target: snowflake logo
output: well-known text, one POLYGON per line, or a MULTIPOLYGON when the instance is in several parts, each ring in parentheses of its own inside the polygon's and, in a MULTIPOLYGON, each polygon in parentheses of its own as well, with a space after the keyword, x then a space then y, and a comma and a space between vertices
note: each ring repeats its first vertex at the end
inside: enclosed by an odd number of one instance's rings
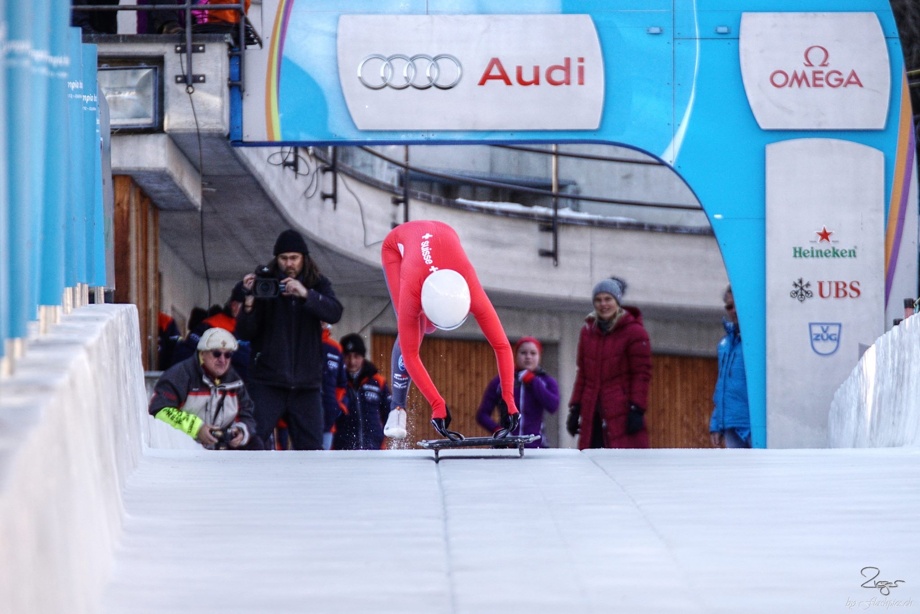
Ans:
POLYGON ((796 299, 801 303, 808 299, 813 297, 813 292, 810 290, 811 282, 804 282, 803 278, 800 277, 796 282, 793 282, 793 289, 790 293, 790 297, 796 299))

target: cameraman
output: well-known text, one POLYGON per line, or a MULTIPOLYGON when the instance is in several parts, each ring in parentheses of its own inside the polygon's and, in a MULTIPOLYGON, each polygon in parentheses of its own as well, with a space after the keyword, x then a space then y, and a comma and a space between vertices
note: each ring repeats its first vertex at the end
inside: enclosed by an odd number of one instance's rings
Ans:
POLYGON ((264 273, 279 284, 265 284, 260 271, 259 298, 253 294, 257 277, 254 272, 243 277, 244 304, 237 318, 236 332, 240 339, 252 341, 252 354, 247 383, 256 407, 257 433, 266 443, 279 419, 284 417, 287 423, 293 448, 300 450, 320 450, 323 446, 324 414, 321 394, 324 360, 322 341, 322 322, 333 324, 340 320, 343 308, 335 295, 330 281, 320 273, 302 236, 294 230, 286 230, 277 237, 273 252, 275 257, 264 273), (265 286, 277 290, 275 296, 262 296, 265 286))
POLYGON ((253 414, 253 405, 245 386, 231 366, 231 357, 238 347, 237 341, 232 334, 222 328, 211 328, 204 332, 199 341, 196 354, 176 364, 164 372, 156 383, 149 407, 150 414, 194 438, 207 448, 261 448, 261 442, 254 436, 256 424, 253 414))

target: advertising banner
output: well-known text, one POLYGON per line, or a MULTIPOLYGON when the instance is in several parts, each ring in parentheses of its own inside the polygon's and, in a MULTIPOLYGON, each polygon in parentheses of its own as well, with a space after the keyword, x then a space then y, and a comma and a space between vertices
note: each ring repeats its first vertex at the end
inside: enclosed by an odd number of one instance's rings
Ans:
POLYGON ((244 89, 232 141, 240 146, 445 143, 611 143, 641 150, 669 165, 691 188, 709 217, 733 288, 742 328, 754 446, 821 446, 831 392, 857 362, 859 346, 873 342, 900 309, 900 299, 917 293, 917 185, 911 110, 897 28, 887 0, 777 0, 771 3, 704 0, 607 2, 596 0, 447 2, 442 0, 360 1, 356 2, 263 0, 263 48, 246 51, 244 89))
POLYGON ((827 415, 834 392, 851 372, 863 348, 869 346, 884 332, 884 253, 876 237, 884 236, 883 154, 876 149, 837 139, 799 139, 768 145, 766 155, 766 238, 767 302, 767 375, 768 407, 797 409, 768 413, 774 439, 784 447, 823 446, 827 415))

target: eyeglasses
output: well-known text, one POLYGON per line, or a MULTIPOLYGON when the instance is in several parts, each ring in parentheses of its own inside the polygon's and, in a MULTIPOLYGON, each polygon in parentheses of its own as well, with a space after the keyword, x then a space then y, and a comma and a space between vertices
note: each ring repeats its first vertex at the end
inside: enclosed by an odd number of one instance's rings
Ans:
POLYGON ((232 357, 233 353, 232 351, 220 352, 222 351, 213 350, 215 351, 211 351, 211 355, 216 359, 222 358, 223 357, 229 359, 232 357))

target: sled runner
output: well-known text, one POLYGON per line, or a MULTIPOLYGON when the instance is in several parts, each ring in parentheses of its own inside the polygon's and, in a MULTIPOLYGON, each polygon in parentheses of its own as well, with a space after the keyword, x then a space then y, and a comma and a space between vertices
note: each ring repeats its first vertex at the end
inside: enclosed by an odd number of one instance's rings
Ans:
POLYGON ((541 435, 512 436, 510 435, 502 438, 488 437, 470 437, 459 440, 443 439, 422 440, 417 443, 422 448, 434 451, 435 462, 440 462, 439 452, 444 449, 453 449, 475 447, 485 447, 498 449, 517 448, 519 452, 519 456, 523 458, 525 445, 540 439, 541 435))

